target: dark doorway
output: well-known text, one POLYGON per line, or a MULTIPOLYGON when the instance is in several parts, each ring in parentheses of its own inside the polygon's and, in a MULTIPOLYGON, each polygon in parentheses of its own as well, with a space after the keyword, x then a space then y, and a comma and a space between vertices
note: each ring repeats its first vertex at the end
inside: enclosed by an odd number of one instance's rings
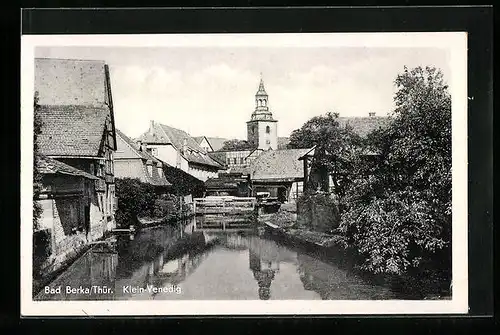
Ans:
POLYGON ((87 236, 90 231, 90 207, 89 205, 85 205, 84 208, 84 224, 85 234, 86 232, 87 236))
POLYGON ((283 202, 281 203, 286 202, 287 198, 287 189, 284 187, 279 187, 277 191, 277 193, 278 201, 283 202))

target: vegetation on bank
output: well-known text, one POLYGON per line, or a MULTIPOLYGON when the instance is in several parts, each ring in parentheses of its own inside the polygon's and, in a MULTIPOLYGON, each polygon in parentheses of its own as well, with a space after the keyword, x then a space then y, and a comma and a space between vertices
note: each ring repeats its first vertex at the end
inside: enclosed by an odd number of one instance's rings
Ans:
POLYGON ((38 92, 35 92, 34 100, 34 104, 33 143, 33 230, 36 231, 39 226, 39 222, 42 212, 41 206, 37 200, 40 194, 41 184, 41 173, 39 172, 38 161, 39 149, 38 136, 41 132, 42 122, 39 113, 40 108, 38 102, 39 101, 38 92))
POLYGON ((139 179, 125 178, 118 178, 115 180, 116 186, 116 194, 119 200, 118 207, 115 216, 118 227, 127 227, 132 223, 136 223, 137 217, 152 219, 176 220, 181 218, 184 215, 189 212, 189 205, 183 203, 181 209, 181 202, 178 196, 168 193, 161 192, 156 188, 150 184, 141 182, 139 179))
POLYGON ((316 164, 325 167, 334 180, 340 215, 339 230, 344 248, 354 250, 364 261, 357 266, 370 273, 406 276, 417 278, 438 278, 442 282, 449 283, 451 279, 451 98, 440 69, 418 67, 410 70, 406 68, 395 80, 396 92, 394 99, 396 107, 387 125, 363 138, 359 138, 347 127, 340 126, 334 113, 316 117, 307 122, 303 127, 293 132, 290 141, 290 147, 309 147, 315 144, 321 156, 316 164), (377 153, 368 157, 367 152, 377 153))

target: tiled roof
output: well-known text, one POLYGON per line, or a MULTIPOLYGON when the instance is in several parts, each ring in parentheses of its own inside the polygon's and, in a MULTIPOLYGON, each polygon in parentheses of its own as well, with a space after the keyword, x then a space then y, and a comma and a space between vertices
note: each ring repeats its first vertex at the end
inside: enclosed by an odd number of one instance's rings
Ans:
POLYGON ((105 61, 75 60, 65 59, 35 58, 35 91, 38 91, 40 105, 71 105, 102 106, 107 102, 106 89, 105 61))
POLYGON ((71 166, 64 163, 43 155, 39 155, 37 161, 40 173, 45 174, 60 174, 67 175, 84 177, 84 178, 96 180, 100 178, 81 170, 75 168, 71 166))
POLYGON ((196 140, 187 133, 185 131, 155 122, 150 130, 140 136, 138 140, 151 144, 172 144, 176 150, 180 151, 183 147, 184 141, 185 140, 187 149, 189 149, 193 152, 191 154, 187 153, 184 155, 189 162, 201 164, 216 167, 220 167, 221 165, 206 155, 196 140))
POLYGON ((293 180, 303 178, 303 162, 298 159, 312 149, 307 149, 296 149, 274 150, 269 150, 264 152, 253 161, 250 167, 251 172, 250 176, 252 180, 293 180))
POLYGON ((170 186, 171 184, 166 178, 165 176, 161 177, 158 173, 157 164, 161 164, 163 169, 164 163, 147 152, 139 150, 138 146, 136 145, 132 139, 127 136, 120 130, 116 129, 117 136, 121 138, 139 157, 142 161, 143 173, 147 182, 153 185, 158 186, 170 186), (146 162, 151 161, 153 165, 152 176, 148 173, 146 162))
POLYGON ((193 152, 185 154, 186 159, 191 163, 195 163, 214 167, 221 168, 222 168, 222 164, 219 163, 206 154, 202 152, 198 152, 194 151, 193 152))
MULTIPOLYGON (((147 169, 147 165, 143 163, 143 170, 144 174, 146 177, 146 181, 150 184, 157 186, 169 186, 173 185, 164 177, 160 177, 158 173, 158 169, 155 163, 153 163, 153 165, 152 174, 150 175, 147 169)), ((161 168, 163 169, 163 164, 161 168)))
POLYGON ((210 157, 214 160, 218 162, 221 166, 225 166, 226 164, 226 152, 216 151, 214 152, 209 152, 208 155, 210 157))
POLYGON ((354 132, 363 137, 367 135, 372 131, 385 125, 389 122, 389 117, 372 116, 370 117, 339 117, 338 120, 339 124, 342 126, 348 125, 352 127, 354 132))
POLYGON ((40 153, 53 156, 98 156, 105 129, 106 119, 110 114, 108 108, 103 108, 76 106, 41 106, 39 112, 42 123, 41 134, 38 136, 40 153))

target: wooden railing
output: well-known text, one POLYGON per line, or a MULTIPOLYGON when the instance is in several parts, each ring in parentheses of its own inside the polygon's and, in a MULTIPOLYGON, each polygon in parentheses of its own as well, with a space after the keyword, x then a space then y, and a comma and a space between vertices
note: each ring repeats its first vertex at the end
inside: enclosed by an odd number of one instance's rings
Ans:
POLYGON ((196 216, 196 229, 204 229, 214 230, 221 229, 223 230, 235 228, 240 229, 246 229, 252 226, 254 222, 254 216, 257 202, 255 198, 249 197, 207 197, 205 198, 197 198, 193 199, 193 209, 196 216))

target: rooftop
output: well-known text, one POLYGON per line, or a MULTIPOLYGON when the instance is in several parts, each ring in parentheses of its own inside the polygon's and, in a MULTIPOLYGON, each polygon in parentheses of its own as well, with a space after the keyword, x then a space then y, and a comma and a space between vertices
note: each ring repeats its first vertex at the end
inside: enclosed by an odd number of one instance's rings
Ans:
POLYGON ((104 61, 95 61, 67 59, 35 58, 35 91, 38 92, 40 105, 76 105, 100 107, 108 103, 106 84, 106 66, 104 61))
POLYGON ((380 128, 386 125, 390 121, 389 117, 385 116, 370 116, 366 117, 338 117, 338 121, 341 126, 348 125, 352 127, 354 132, 358 134, 359 136, 363 137, 367 135, 372 131, 376 129, 380 128))
POLYGON ((100 178, 81 170, 75 168, 71 166, 52 158, 42 155, 38 155, 38 164, 40 173, 47 175, 50 174, 58 174, 74 176, 83 177, 88 179, 92 179, 96 180, 100 178))
POLYGON ((39 110, 40 119, 42 120, 41 133, 38 137, 40 153, 53 156, 85 156, 98 157, 102 144, 106 121, 110 114, 107 108, 90 107, 80 106, 41 106, 39 110))
POLYGON ((216 137, 196 136, 198 137, 193 137, 198 144, 201 144, 204 138, 205 139, 209 142, 209 143, 213 151, 217 151, 221 149, 223 146, 224 142, 225 142, 229 139, 224 138, 216 137))
POLYGON ((221 167, 221 165, 204 153, 204 151, 196 140, 185 131, 162 124, 152 121, 151 120, 150 129, 139 137, 138 140, 148 144, 171 144, 177 151, 182 151, 185 143, 187 151, 183 153, 184 157, 190 162, 216 167, 221 167))
MULTIPOLYGON (((160 176, 158 173, 157 168, 152 168, 152 174, 149 174, 145 163, 150 162, 155 165, 159 164, 163 167, 164 163, 147 152, 140 149, 135 142, 118 129, 116 131, 117 137, 123 141, 132 151, 132 153, 136 155, 137 158, 143 160, 143 171, 142 171, 146 181, 151 184, 157 186, 170 186, 171 184, 166 178, 165 176, 160 176)), ((120 160, 120 158, 133 158, 131 157, 121 157, 117 151, 114 158, 116 160, 120 160)))

